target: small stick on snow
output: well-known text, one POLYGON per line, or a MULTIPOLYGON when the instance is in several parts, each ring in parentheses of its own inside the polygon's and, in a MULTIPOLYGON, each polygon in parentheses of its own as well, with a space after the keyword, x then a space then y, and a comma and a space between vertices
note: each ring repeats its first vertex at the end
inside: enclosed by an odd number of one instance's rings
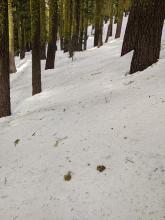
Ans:
POLYGON ((127 158, 126 157, 126 161, 130 162, 131 163, 135 163, 135 162, 127 158))

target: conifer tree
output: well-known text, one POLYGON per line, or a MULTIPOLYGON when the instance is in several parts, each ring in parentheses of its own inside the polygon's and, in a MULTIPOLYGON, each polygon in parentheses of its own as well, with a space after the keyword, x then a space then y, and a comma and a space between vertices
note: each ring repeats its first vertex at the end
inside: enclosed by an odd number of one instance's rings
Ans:
POLYGON ((49 28, 48 45, 47 56, 45 69, 54 69, 55 59, 55 57, 57 49, 56 41, 57 41, 58 23, 58 0, 50 0, 48 1, 49 11, 49 28))
POLYGON ((17 18, 18 31, 19 45, 20 59, 24 59, 25 57, 25 32, 24 25, 25 27, 24 12, 24 8, 25 2, 23 1, 18 1, 17 4, 17 13, 18 11, 17 18))
POLYGON ((138 32, 137 30, 136 42, 133 56, 130 69, 130 74, 132 74, 138 71, 141 71, 145 69, 158 61, 160 55, 162 31, 164 22, 165 14, 165 1, 159 0, 153 0, 152 2, 148 0, 143 0, 143 2, 141 2, 141 8, 139 13, 138 32))
POLYGON ((6 0, 1 0, 0 3, 0 47, 0 118, 3 117, 8 116, 11 114, 10 97, 10 88, 9 69, 9 40, 8 21, 8 1, 6 0))
POLYGON ((137 0, 133 0, 131 6, 130 14, 129 15, 127 24, 124 37, 122 48, 121 55, 122 56, 126 54, 135 49, 137 33, 138 33, 138 26, 140 15, 139 15, 141 8, 140 10, 140 5, 138 1, 137 0))
POLYGON ((123 0, 119 0, 117 1, 116 10, 116 20, 117 26, 116 31, 115 38, 120 38, 122 26, 123 20, 124 3, 124 2, 123 0))
POLYGON ((40 48, 41 46, 40 52, 40 56, 41 60, 45 60, 46 58, 46 5, 45 0, 40 0, 40 48))
POLYGON ((106 7, 108 11, 107 14, 109 18, 109 23, 106 37, 105 42, 106 44, 108 41, 109 37, 111 37, 113 32, 113 7, 114 1, 112 0, 108 0, 106 3, 106 7))
POLYGON ((16 71, 15 61, 14 56, 14 29, 13 14, 13 8, 12 6, 13 2, 12 0, 8 0, 8 12, 9 28, 9 72, 11 73, 15 73, 16 71))
POLYGON ((41 71, 40 52, 40 0, 31 0, 31 29, 32 53, 32 96, 41 92, 41 71))
POLYGON ((95 5, 95 29, 94 42, 94 46, 98 46, 98 47, 102 46, 103 42, 102 40, 103 28, 103 17, 102 12, 104 4, 104 1, 96 0, 95 5))

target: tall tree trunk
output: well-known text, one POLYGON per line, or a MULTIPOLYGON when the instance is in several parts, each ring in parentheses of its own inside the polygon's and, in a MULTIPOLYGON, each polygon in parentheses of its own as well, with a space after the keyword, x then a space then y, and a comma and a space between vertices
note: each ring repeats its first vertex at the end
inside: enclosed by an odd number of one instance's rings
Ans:
POLYGON ((115 37, 116 39, 119 38, 120 38, 121 34, 122 25, 123 21, 123 12, 121 12, 118 19, 117 20, 117 25, 115 37))
POLYGON ((23 5, 24 1, 17 1, 16 7, 17 9, 17 23, 18 31, 19 47, 20 59, 24 59, 25 55, 25 43, 24 28, 24 20, 23 13, 24 9, 23 5))
POLYGON ((108 26, 107 35, 106 36, 105 43, 107 43, 110 36, 111 37, 112 36, 113 28, 113 18, 110 18, 110 22, 108 26))
POLYGON ((54 69, 55 60, 55 56, 57 49, 56 41, 57 41, 58 22, 58 0, 49 0, 49 32, 48 47, 46 63, 46 65, 45 69, 54 69))
POLYGON ((103 45, 102 36, 102 27, 97 28, 96 26, 95 30, 94 41, 94 45, 95 47, 99 47, 103 45))
POLYGON ((71 20, 70 13, 72 6, 71 8, 72 4, 72 0, 64 0, 64 53, 68 52, 69 50, 70 43, 71 39, 71 20))
POLYGON ((32 46, 32 96, 41 92, 41 71, 40 52, 40 0, 31 0, 31 28, 32 46))
MULTIPOLYGON (((19 56, 19 43, 18 30, 18 26, 16 21, 15 20, 14 33, 14 54, 15 56, 19 56)), ((17 16, 16 17, 17 19, 17 16)))
POLYGON ((3 117, 8 116, 11 114, 10 95, 10 88, 9 69, 9 44, 8 25, 8 1, 6 0, 1 0, 0 3, 0 47, 0 118, 3 117))
POLYGON ((144 2, 140 15, 139 20, 138 31, 138 35, 136 40, 136 44, 133 56, 130 70, 130 74, 132 74, 138 71, 141 71, 145 69, 158 61, 160 53, 161 43, 161 39, 163 26, 165 15, 165 1, 159 0, 151 0, 153 1, 148 1, 144 2))
POLYGON ((24 16, 24 42, 25 42, 24 44, 25 48, 24 48, 26 52, 28 52, 32 50, 31 43, 31 26, 30 11, 30 1, 28 1, 30 0, 26 1, 26 3, 24 7, 25 7, 26 12, 24 16))
POLYGON ((40 56, 41 60, 45 60, 46 58, 46 9, 45 0, 40 0, 40 25, 41 29, 40 34, 40 56))
POLYGON ((141 9, 140 7, 139 0, 133 0, 133 1, 130 12, 128 19, 128 23, 127 24, 125 33, 122 47, 121 56, 125 55, 126 54, 135 49, 136 39, 138 30, 138 26, 140 17, 140 13, 139 15, 141 9))
POLYGON ((81 22, 81 5, 80 0, 73 0, 72 4, 73 6, 73 10, 72 14, 73 12, 72 28, 73 32, 72 30, 73 33, 72 34, 72 46, 74 51, 78 51, 79 49, 79 37, 81 22))
POLYGON ((24 20, 22 14, 19 19, 20 19, 19 22, 19 41, 20 55, 20 59, 24 59, 25 57, 25 43, 24 28, 24 20))
POLYGON ((86 50, 87 49, 87 45, 88 35, 88 27, 85 27, 84 40, 84 48, 82 49, 86 50))
POLYGON ((102 27, 103 23, 100 25, 98 27, 96 23, 95 30, 94 41, 94 45, 95 47, 99 47, 103 45, 102 36, 102 30, 103 28, 102 27))
POLYGON ((96 0, 96 4, 95 19, 95 31, 94 40, 94 44, 95 48, 96 46, 100 47, 103 43, 102 40, 102 33, 103 25, 102 10, 102 3, 104 3, 99 0, 96 0))
POLYGON ((74 51, 75 48, 73 40, 75 40, 72 35, 73 35, 73 26, 74 28, 73 21, 74 19, 73 14, 73 10, 74 6, 73 8, 74 3, 73 5, 74 0, 69 0, 67 5, 68 7, 68 31, 69 35, 67 36, 69 36, 68 41, 69 39, 68 43, 68 47, 69 57, 72 58, 73 61, 74 51))
POLYGON ((59 28, 60 42, 60 49, 63 50, 64 50, 64 0, 60 0, 60 7, 59 14, 60 12, 59 17, 60 20, 59 21, 59 28))
POLYGON ((79 36, 78 51, 82 51, 83 50, 83 46, 84 32, 84 20, 85 22, 84 13, 84 1, 81 1, 80 6, 80 25, 79 36))
POLYGON ((9 71, 10 73, 14 73, 16 72, 16 68, 14 56, 14 30, 13 15, 12 0, 8 0, 8 12, 9 28, 9 71))
POLYGON ((89 4, 89 0, 85 0, 85 4, 84 9, 85 12, 84 13, 85 18, 83 19, 85 19, 84 24, 84 40, 83 49, 86 50, 87 48, 88 33, 88 25, 89 17, 88 12, 89 4))
POLYGON ((102 38, 103 32, 103 24, 102 22, 102 27, 100 29, 98 41, 98 45, 97 45, 99 49, 103 44, 103 36, 102 38))

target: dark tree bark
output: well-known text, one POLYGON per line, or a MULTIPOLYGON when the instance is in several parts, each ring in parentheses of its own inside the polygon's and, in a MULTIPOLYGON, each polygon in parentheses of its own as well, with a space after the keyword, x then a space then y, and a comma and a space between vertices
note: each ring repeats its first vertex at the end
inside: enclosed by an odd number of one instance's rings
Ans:
POLYGON ((86 50, 87 49, 87 45, 88 35, 88 27, 85 27, 84 40, 84 48, 82 49, 86 50))
POLYGON ((120 38, 121 34, 122 27, 123 19, 123 14, 122 12, 117 22, 117 25, 115 37, 116 39, 119 38, 120 38))
POLYGON ((97 47, 98 46, 99 47, 103 45, 102 38, 102 28, 95 28, 94 42, 94 46, 97 47))
POLYGON ((64 50, 64 38, 62 37, 60 37, 60 49, 63 50, 64 50))
POLYGON ((102 27, 97 28, 96 26, 95 30, 94 41, 94 45, 95 47, 99 47, 103 45, 102 36, 102 27))
POLYGON ((72 25, 76 27, 75 28, 72 38, 72 42, 74 49, 74 51, 79 51, 80 47, 79 49, 79 41, 80 25, 80 17, 81 13, 80 9, 81 5, 80 0, 75 0, 75 6, 74 11, 73 11, 75 15, 74 16, 74 21, 72 22, 75 22, 75 26, 74 24, 72 25))
POLYGON ((40 0, 31 0, 31 26, 32 48, 32 96, 41 92, 41 71, 40 52, 40 0))
POLYGON ((25 43, 24 28, 24 22, 23 15, 20 15, 18 20, 19 30, 18 28, 19 33, 18 31, 19 41, 20 54, 20 58, 21 60, 25 58, 25 43))
POLYGON ((26 42, 26 51, 29 52, 31 51, 31 46, 29 42, 26 42))
POLYGON ((8 1, 6 0, 1 0, 0 3, 0 14, 1 12, 0 19, 0 118, 3 117, 8 116, 11 114, 10 95, 10 88, 9 69, 9 44, 8 25, 8 1))
POLYGON ((110 18, 110 23, 109 23, 106 37, 105 42, 106 44, 108 41, 109 37, 111 37, 113 32, 113 19, 110 18))
POLYGON ((72 38, 71 37, 72 18, 72 0, 64 0, 64 53, 68 52, 70 48, 70 42, 72 38))
POLYGON ((14 54, 15 56, 19 56, 19 43, 18 28, 18 24, 16 23, 18 23, 17 19, 18 15, 15 15, 14 20, 15 25, 14 28, 14 54))
POLYGON ((103 26, 102 26, 99 33, 98 43, 97 47, 98 46, 99 49, 103 44, 103 36, 102 38, 103 32, 103 26))
POLYGON ((64 0, 61 0, 59 4, 59 17, 58 15, 59 21, 59 31, 60 45, 60 49, 63 50, 64 50, 64 21, 65 19, 64 14, 65 16, 64 9, 64 0))
POLYGON ((46 65, 45 69, 54 69, 55 60, 55 56, 57 49, 56 41, 57 41, 58 22, 58 0, 49 0, 49 32, 48 49, 47 54, 46 65))
POLYGON ((45 0, 40 0, 40 56, 41 60, 45 60, 46 58, 46 9, 45 0))
POLYGON ((65 38, 64 41, 64 46, 63 44, 64 48, 64 53, 67 53, 69 49, 69 40, 65 38))
POLYGON ((88 33, 88 26, 89 22, 88 24, 89 20, 88 10, 89 6, 89 0, 85 0, 84 11, 84 17, 85 15, 84 22, 84 39, 83 46, 83 50, 86 50, 87 48, 88 33))
POLYGON ((141 10, 140 15, 138 29, 138 36, 137 36, 135 48, 131 64, 130 73, 131 74, 132 74, 138 71, 142 71, 145 69, 158 61, 160 55, 162 31, 164 22, 165 14, 165 1, 159 0, 151 0, 153 1, 148 1, 144 2, 141 10))
POLYGON ((13 0, 8 0, 8 18, 9 28, 8 26, 9 32, 9 71, 10 73, 14 73, 17 72, 15 63, 14 52, 14 29, 13 14, 13 9, 12 4, 13 6, 13 0))
POLYGON ((140 10, 140 5, 138 1, 139 0, 133 0, 133 1, 129 16, 124 37, 123 45, 122 47, 121 56, 122 56, 130 52, 135 49, 136 39, 138 30, 138 26, 140 17, 140 13, 139 15, 141 8, 140 10))
POLYGON ((84 33, 85 32, 81 31, 79 37, 78 51, 83 51, 83 39, 84 33))
POLYGON ((69 20, 70 20, 69 26, 70 26, 69 30, 70 30, 71 39, 69 42, 68 48, 69 52, 69 57, 73 59, 74 53, 76 51, 82 51, 83 37, 83 26, 84 22, 83 11, 83 2, 79 0, 72 0, 68 6, 70 6, 69 10, 69 14, 68 14, 70 18, 69 20))
POLYGON ((102 38, 103 20, 102 15, 101 16, 102 2, 100 0, 96 0, 96 5, 95 20, 95 28, 94 43, 95 48, 96 46, 101 47, 99 46, 103 45, 102 38))

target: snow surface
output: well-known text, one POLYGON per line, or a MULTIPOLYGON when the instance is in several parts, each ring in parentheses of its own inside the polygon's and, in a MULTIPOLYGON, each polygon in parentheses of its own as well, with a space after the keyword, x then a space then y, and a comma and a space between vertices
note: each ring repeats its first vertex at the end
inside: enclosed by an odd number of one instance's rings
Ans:
MULTIPOLYGON (((120 58, 122 39, 117 40, 112 39, 101 48, 92 48, 93 36, 88 39, 88 51, 76 54, 73 62, 62 52, 57 53, 55 70, 44 71, 44 61, 42 65, 43 92, 31 98, 31 55, 27 54, 26 58, 22 61, 17 60, 18 73, 11 75, 11 96, 13 115, 0 120, 0 220, 161 220, 165 219, 165 49, 165 31, 163 35, 161 58, 159 62, 146 70, 135 74, 131 76, 126 74, 129 70, 132 53, 120 58), (72 179, 68 182, 64 181, 64 175, 71 171, 72 179), (104 165, 107 169, 100 174, 96 169, 98 165, 104 165)), ((105 34, 108 25, 105 25, 105 34)))

